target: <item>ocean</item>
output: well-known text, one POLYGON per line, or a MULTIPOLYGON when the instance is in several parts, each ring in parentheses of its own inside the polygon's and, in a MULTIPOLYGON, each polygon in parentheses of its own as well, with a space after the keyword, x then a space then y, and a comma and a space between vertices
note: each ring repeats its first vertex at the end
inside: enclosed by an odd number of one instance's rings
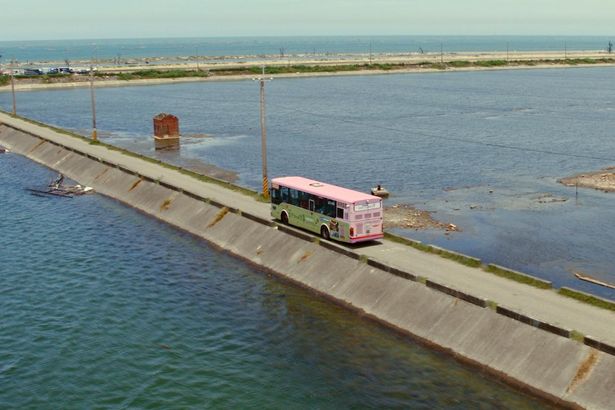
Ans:
POLYGON ((0 41, 1 64, 13 59, 22 62, 53 62, 103 60, 117 60, 123 62, 130 59, 164 57, 219 57, 301 55, 319 55, 353 53, 438 53, 442 51, 448 53, 466 52, 521 51, 585 51, 606 50, 610 40, 615 40, 614 36, 601 36, 385 36, 259 37, 182 38, 146 39, 99 39, 77 40, 0 41))

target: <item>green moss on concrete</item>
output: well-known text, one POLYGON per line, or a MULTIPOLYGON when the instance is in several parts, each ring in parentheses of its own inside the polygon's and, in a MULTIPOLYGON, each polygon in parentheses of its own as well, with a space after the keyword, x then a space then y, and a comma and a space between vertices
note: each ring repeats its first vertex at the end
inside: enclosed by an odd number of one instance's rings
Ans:
POLYGON ((447 259, 453 260, 464 265, 472 267, 480 267, 481 263, 480 259, 475 258, 429 245, 427 245, 421 242, 406 238, 386 232, 384 234, 385 239, 408 246, 415 248, 424 252, 435 254, 447 259))
POLYGON ((498 276, 513 280, 517 282, 525 284, 536 287, 542 289, 550 289, 552 286, 550 282, 537 278, 518 272, 497 266, 498 265, 489 264, 485 269, 487 272, 492 273, 498 276))
POLYGON ((455 261, 461 264, 472 267, 480 267, 482 264, 480 259, 472 257, 455 252, 433 246, 429 246, 430 252, 438 255, 444 258, 455 261))
POLYGON ((567 297, 572 298, 587 304, 604 309, 612 311, 615 311, 615 302, 597 297, 593 295, 568 288, 565 287, 558 290, 559 294, 567 297))
POLYGON ((570 339, 577 341, 581 343, 584 343, 584 340, 585 336, 581 333, 575 330, 572 330, 570 334, 570 339))

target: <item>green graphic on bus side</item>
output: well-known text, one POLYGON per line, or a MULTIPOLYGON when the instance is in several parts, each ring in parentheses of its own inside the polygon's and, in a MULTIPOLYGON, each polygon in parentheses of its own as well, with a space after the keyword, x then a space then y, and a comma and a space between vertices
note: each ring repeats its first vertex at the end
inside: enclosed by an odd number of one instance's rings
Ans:
POLYGON ((349 223, 312 211, 296 206, 291 205, 284 203, 279 204, 272 204, 271 216, 281 221, 282 210, 287 212, 290 225, 295 226, 320 234, 322 226, 327 226, 331 238, 342 241, 349 241, 349 223))

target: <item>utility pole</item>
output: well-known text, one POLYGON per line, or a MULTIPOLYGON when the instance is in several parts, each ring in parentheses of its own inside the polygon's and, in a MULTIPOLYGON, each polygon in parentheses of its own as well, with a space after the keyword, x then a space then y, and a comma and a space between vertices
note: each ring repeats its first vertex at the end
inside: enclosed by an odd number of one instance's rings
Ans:
POLYGON ((97 137, 96 114, 96 110, 95 97, 94 84, 93 65, 91 65, 90 68, 90 85, 91 97, 92 119, 92 141, 97 141, 97 137))
POLYGON ((252 79, 260 82, 260 116, 261 138, 262 173, 262 194, 264 199, 269 199, 269 186, 267 172, 267 160, 266 137, 265 105, 265 82, 273 79, 271 78, 265 78, 265 66, 262 66, 262 76, 252 79))
POLYGON ((507 41, 507 55, 506 53, 507 57, 507 62, 509 62, 509 44, 507 41))
POLYGON ((200 71, 199 62, 199 50, 197 45, 196 50, 196 65, 197 71, 200 71))
POLYGON ((16 117, 16 100, 14 82, 14 69, 15 62, 14 58, 11 62, 11 81, 12 101, 12 115, 16 117))
POLYGON ((441 41, 441 62, 443 65, 443 44, 441 41))
POLYGON ((565 60, 567 60, 567 44, 568 43, 564 42, 565 60))
POLYGON ((369 64, 372 65, 372 41, 370 41, 369 52, 369 64))

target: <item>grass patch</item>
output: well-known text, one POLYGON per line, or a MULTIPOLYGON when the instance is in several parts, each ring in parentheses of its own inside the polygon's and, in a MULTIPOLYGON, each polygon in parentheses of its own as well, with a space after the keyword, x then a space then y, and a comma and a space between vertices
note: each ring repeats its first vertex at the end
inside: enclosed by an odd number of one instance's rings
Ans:
POLYGON ((496 311, 498 306, 496 302, 489 300, 486 301, 487 308, 492 309, 490 310, 496 311))
POLYGON ((474 62, 474 66, 481 67, 490 67, 507 66, 508 62, 505 60, 487 60, 485 61, 478 61, 474 62))
POLYGON ((150 79, 172 79, 177 78, 204 77, 208 77, 209 75, 207 71, 195 70, 155 70, 142 70, 126 73, 119 73, 116 77, 120 80, 150 79))
POLYGON ((558 290, 559 294, 567 297, 572 298, 587 304, 604 309, 612 311, 615 311, 615 302, 604 299, 582 292, 574 290, 569 288, 564 287, 558 290))
POLYGON ((542 289, 549 289, 552 287, 551 283, 528 275, 518 272, 506 269, 493 264, 489 264, 485 269, 486 271, 494 274, 501 277, 513 280, 517 282, 525 284, 542 289))
POLYGON ((10 76, 8 75, 0 75, 0 86, 5 86, 9 84, 10 82, 10 76))
POLYGON ((451 67, 456 68, 458 68, 469 67, 473 65, 473 63, 469 61, 452 61, 447 64, 451 67))
POLYGON ((445 63, 431 63, 426 67, 428 68, 440 70, 446 70, 447 66, 447 64, 445 63))

